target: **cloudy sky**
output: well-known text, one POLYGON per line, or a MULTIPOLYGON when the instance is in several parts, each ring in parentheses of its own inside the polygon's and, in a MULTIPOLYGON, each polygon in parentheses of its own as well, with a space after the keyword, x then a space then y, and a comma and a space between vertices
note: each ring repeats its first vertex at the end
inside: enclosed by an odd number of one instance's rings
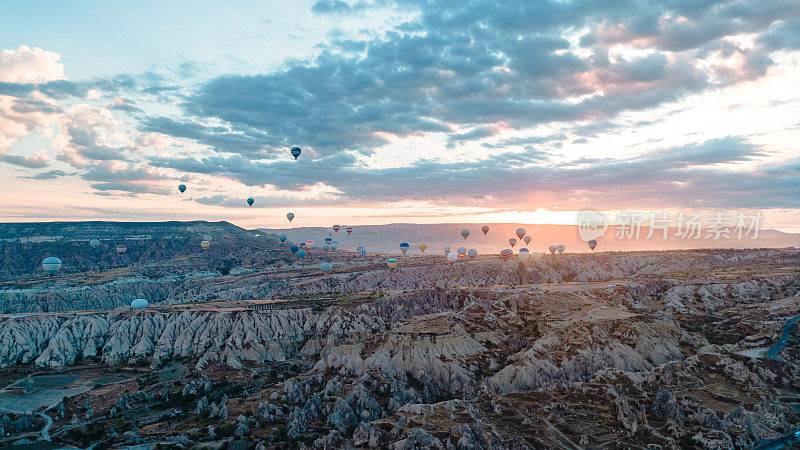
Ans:
POLYGON ((653 1, 321 0, 317 1, 201 2, 4 2, 0 10, 0 221, 103 219, 114 220, 228 220, 244 226, 285 226, 285 212, 294 211, 297 226, 407 222, 494 222, 571 223, 576 210, 740 211, 763 212, 766 226, 800 233, 800 3, 795 0, 709 1, 653 1), (288 152, 293 145, 304 149, 296 162, 288 152), (254 197, 255 207, 247 208, 245 198, 254 197))

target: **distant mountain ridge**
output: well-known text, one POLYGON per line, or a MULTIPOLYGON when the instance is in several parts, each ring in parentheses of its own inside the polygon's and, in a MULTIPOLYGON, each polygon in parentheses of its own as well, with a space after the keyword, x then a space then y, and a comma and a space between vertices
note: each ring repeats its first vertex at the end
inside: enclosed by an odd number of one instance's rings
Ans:
MULTIPOLYGON (((398 223, 399 224, 354 226, 353 234, 347 235, 343 228, 332 236, 339 242, 339 248, 363 246, 370 252, 392 253, 400 254, 399 245, 403 241, 411 244, 411 253, 420 253, 415 245, 423 241, 429 246, 425 253, 441 254, 443 246, 474 248, 481 253, 499 253, 502 249, 511 247, 507 241, 511 238, 518 239, 514 231, 521 226, 532 238, 532 242, 526 247, 536 252, 547 252, 550 245, 564 244, 569 252, 590 252, 588 245, 580 238, 575 225, 521 224, 486 224, 491 228, 485 237, 481 231, 482 223, 452 224, 420 224, 398 223), (459 232, 466 227, 470 232, 468 239, 464 240, 459 232)), ((691 239, 676 237, 677 228, 668 228, 668 240, 661 240, 661 230, 654 230, 652 239, 644 239, 649 233, 649 227, 641 227, 639 240, 617 239, 617 226, 611 225, 603 237, 598 238, 598 251, 669 250, 703 248, 769 248, 800 247, 800 233, 787 233, 770 229, 760 230, 758 239, 707 239, 705 229, 700 239, 691 239)), ((285 233, 290 241, 297 242, 310 239, 318 243, 328 236, 325 227, 303 227, 288 229, 260 229, 265 233, 285 233)), ((514 246, 514 251, 526 245, 521 240, 514 246)))
POLYGON ((76 222, 36 222, 14 223, 0 223, 0 240, 12 240, 34 238, 50 238, 49 240, 64 238, 71 240, 86 240, 94 238, 102 239, 123 238, 145 235, 154 236, 160 236, 168 234, 179 234, 184 235, 208 232, 224 232, 232 234, 244 232, 244 229, 225 221, 215 222, 198 221, 132 222, 94 221, 78 221, 76 222))

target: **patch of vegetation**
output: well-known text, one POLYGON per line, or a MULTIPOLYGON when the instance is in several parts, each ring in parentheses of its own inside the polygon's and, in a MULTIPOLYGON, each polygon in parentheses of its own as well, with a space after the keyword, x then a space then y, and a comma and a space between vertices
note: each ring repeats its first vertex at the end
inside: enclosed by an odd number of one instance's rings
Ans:
POLYGON ((143 389, 147 387, 155 384, 159 381, 159 377, 157 372, 150 372, 143 375, 137 379, 139 389, 143 389))

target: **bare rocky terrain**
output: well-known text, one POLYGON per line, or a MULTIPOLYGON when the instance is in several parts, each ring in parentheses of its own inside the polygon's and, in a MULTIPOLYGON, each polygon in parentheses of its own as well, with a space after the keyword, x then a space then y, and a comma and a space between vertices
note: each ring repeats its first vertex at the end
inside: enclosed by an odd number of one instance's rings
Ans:
POLYGON ((177 448, 647 448, 749 448, 777 439, 790 445, 800 427, 800 328, 788 322, 800 314, 800 251, 768 249, 564 254, 523 263, 487 255, 447 266, 443 255, 403 258, 395 271, 385 267, 385 256, 313 250, 300 261, 270 235, 261 235, 224 224, 193 223, 161 233, 127 229, 120 234, 148 235, 128 260, 74 262, 63 256, 63 272, 48 278, 35 266, 44 254, 82 244, 62 239, 5 243, 4 261, 24 261, 29 251, 37 260, 3 272, 0 330, 0 445, 24 442, 112 446, 146 444, 177 448), (130 311, 124 306, 139 296, 152 302, 146 311, 130 311), (214 234, 213 246, 203 253, 198 247, 201 236, 214 234), (321 261, 333 262, 333 272, 325 277, 318 268, 321 261))

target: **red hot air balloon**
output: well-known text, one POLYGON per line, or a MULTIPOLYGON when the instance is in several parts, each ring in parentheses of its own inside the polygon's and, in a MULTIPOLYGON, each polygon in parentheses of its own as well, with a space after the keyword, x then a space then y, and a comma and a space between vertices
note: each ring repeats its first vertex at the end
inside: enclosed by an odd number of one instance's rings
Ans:
POLYGON ((346 231, 348 235, 352 233, 353 229, 353 227, 351 226, 347 226, 346 229, 346 231))
POLYGON ((513 247, 514 247, 517 242, 518 241, 514 238, 510 238, 509 241, 508 241, 512 248, 513 247))
POLYGON ((488 233, 489 229, 489 227, 485 225, 483 226, 482 226, 481 230, 485 236, 488 233))
POLYGON ((334 232, 338 233, 339 229, 340 229, 340 225, 336 224, 332 227, 334 231, 334 232))

